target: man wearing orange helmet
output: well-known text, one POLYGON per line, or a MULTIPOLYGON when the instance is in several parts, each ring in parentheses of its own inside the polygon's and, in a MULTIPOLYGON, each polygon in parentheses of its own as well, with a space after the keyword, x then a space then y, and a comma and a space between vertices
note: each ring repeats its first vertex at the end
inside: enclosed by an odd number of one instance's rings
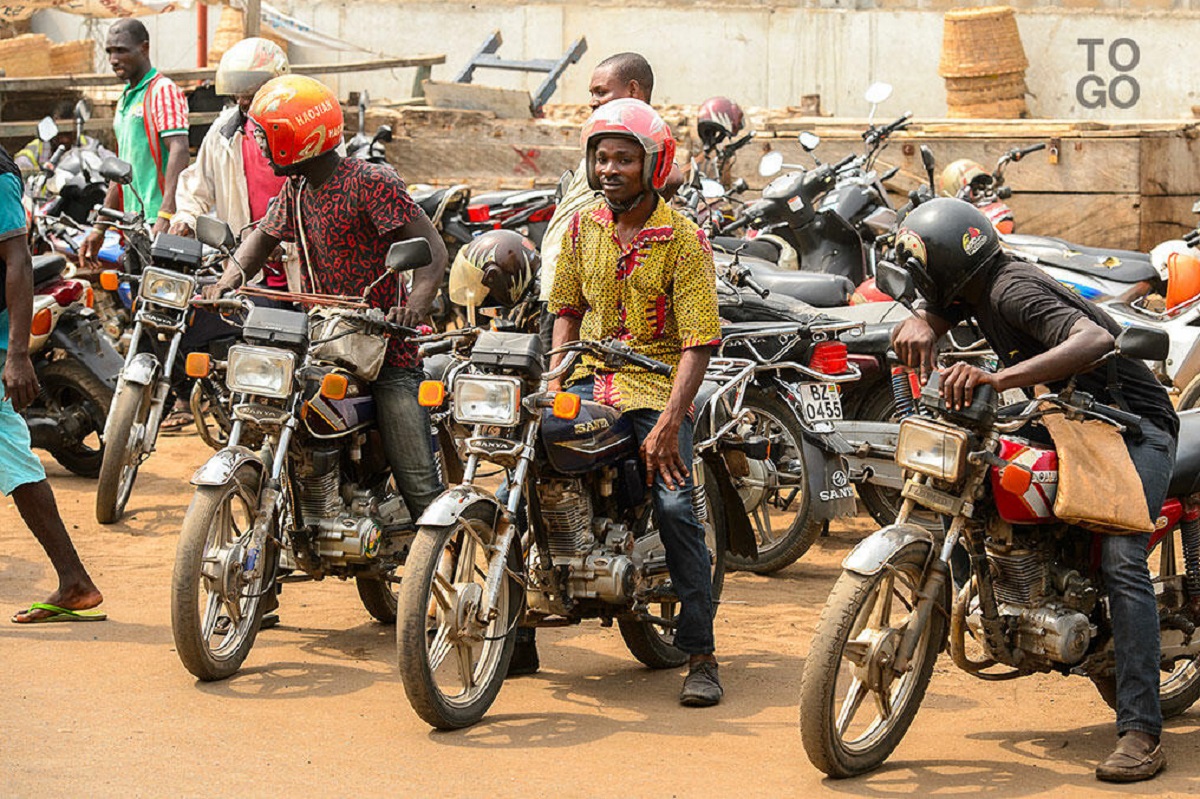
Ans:
POLYGON ((633 422, 645 463, 673 587, 681 603, 674 644, 689 655, 689 670, 679 698, 687 706, 715 706, 722 696, 714 650, 710 556, 693 501, 691 406, 720 333, 712 249, 703 232, 658 196, 673 167, 675 142, 667 125, 651 107, 636 99, 619 99, 596 109, 582 131, 587 179, 592 190, 602 192, 603 200, 573 214, 563 238, 548 309, 555 314, 554 347, 579 339, 622 339, 637 353, 676 366, 670 379, 628 366, 613 372, 601 362, 587 356, 572 376, 570 390, 619 408, 633 422))
MULTIPOLYGON (((246 236, 219 282, 205 289, 206 296, 217 296, 256 276, 280 242, 298 242, 303 290, 318 293, 359 296, 386 270, 384 261, 391 243, 418 236, 427 240, 434 258, 430 265, 413 271, 411 291, 395 274, 384 278, 366 297, 371 306, 387 310, 391 321, 412 326, 424 321, 448 263, 445 245, 433 225, 405 190, 405 184, 391 167, 339 156, 337 148, 342 141, 343 117, 338 97, 320 82, 304 76, 284 75, 265 83, 255 96, 248 112, 255 125, 254 135, 276 173, 289 178, 258 227, 246 236)), ((373 387, 383 442, 396 484, 415 519, 441 490, 431 452, 428 415, 417 403, 417 389, 423 377, 417 347, 409 341, 390 341, 384 365, 373 387)))

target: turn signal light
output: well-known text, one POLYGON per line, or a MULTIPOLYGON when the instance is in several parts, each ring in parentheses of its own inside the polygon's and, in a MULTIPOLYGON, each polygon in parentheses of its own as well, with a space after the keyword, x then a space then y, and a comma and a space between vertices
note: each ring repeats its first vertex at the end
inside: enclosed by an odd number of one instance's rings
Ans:
POLYGON ((568 392, 558 392, 554 398, 552 408, 553 415, 557 418, 567 420, 574 420, 579 414, 581 407, 581 399, 578 395, 568 392))
POLYGON ((345 398, 348 388, 348 380, 345 375, 334 373, 328 373, 323 377, 320 392, 321 396, 327 399, 334 400, 341 400, 345 398))
POLYGON ((90 286, 86 287, 85 302, 86 308, 93 308, 95 303, 95 298, 94 289, 90 286))
POLYGON ((427 380, 420 383, 418 394, 418 399, 419 403, 422 407, 433 408, 439 407, 445 402, 446 390, 445 385, 441 381, 427 380))
POLYGON ((53 316, 49 308, 43 308, 36 313, 32 319, 30 331, 31 335, 38 337, 44 336, 49 334, 53 325, 53 316))
POLYGON ((1000 486, 1008 493, 1021 496, 1031 487, 1033 477, 1032 472, 1025 468, 1011 463, 1001 468, 1000 474, 1000 486))
POLYGON ((487 222, 490 218, 490 207, 486 205, 468 205, 467 212, 468 221, 474 223, 487 222))
POLYGON ((119 287, 119 273, 114 270, 105 270, 100 273, 100 284, 103 289, 109 291, 117 291, 119 287))
POLYGON ((185 371, 188 377, 195 378, 202 378, 207 377, 210 372, 211 366, 211 359, 209 353, 199 352, 192 352, 187 355, 185 363, 185 371))
POLYGON ((809 364, 809 368, 828 375, 836 375, 847 371, 848 358, 847 345, 839 341, 827 341, 816 344, 813 349, 809 364))

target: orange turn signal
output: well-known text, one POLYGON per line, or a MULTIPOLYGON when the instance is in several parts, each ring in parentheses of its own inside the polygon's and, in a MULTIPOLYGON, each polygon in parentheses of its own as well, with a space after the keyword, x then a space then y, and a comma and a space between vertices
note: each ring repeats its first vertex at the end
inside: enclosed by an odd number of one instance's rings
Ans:
POLYGON ((85 300, 85 304, 87 308, 93 308, 95 303, 95 296, 93 288, 89 285, 86 289, 85 300))
POLYGON ((432 408, 439 407, 444 403, 446 392, 445 385, 441 381, 427 380, 420 383, 418 394, 418 398, 419 404, 423 407, 432 408))
POLYGON ((117 291, 119 287, 119 273, 114 270, 105 270, 100 273, 100 284, 103 289, 109 291, 117 291))
POLYGON ((567 420, 574 420, 579 414, 581 407, 581 399, 578 395, 568 392, 560 392, 555 395, 552 406, 553 415, 557 418, 567 420))
POLYGON ((1015 495, 1023 495, 1031 486, 1033 477, 1032 472, 1025 468, 1011 463, 1001 468, 1000 474, 1000 485, 1005 491, 1015 495))
POLYGON ((327 399, 334 400, 341 400, 345 398, 348 388, 348 380, 346 376, 338 373, 328 373, 323 377, 320 392, 321 396, 327 399))
POLYGON ((209 353, 199 352, 192 352, 187 355, 185 363, 185 371, 188 377, 195 378, 202 378, 207 377, 210 372, 211 366, 211 359, 209 353))
POLYGON ((30 330, 31 335, 39 337, 49 334, 53 325, 53 316, 49 308, 43 308, 36 313, 33 317, 30 330))

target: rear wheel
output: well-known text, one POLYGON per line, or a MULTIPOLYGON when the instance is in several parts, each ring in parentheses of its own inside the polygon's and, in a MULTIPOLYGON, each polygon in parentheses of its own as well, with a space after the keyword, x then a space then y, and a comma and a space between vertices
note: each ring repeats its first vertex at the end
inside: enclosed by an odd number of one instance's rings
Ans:
POLYGON ((106 444, 100 469, 96 500, 96 518, 102 524, 114 523, 122 517, 140 466, 145 429, 151 403, 149 388, 132 383, 122 383, 114 400, 110 422, 105 429, 106 444))
POLYGON ((373 618, 385 625, 392 625, 396 623, 398 602, 397 595, 392 582, 383 577, 373 576, 357 576, 356 581, 356 587, 361 601, 364 607, 373 618))
POLYGON ((101 437, 114 393, 103 381, 77 361, 66 358, 49 363, 40 375, 41 392, 49 414, 60 420, 65 440, 49 452, 57 462, 77 475, 94 478, 100 474, 104 451, 101 437))

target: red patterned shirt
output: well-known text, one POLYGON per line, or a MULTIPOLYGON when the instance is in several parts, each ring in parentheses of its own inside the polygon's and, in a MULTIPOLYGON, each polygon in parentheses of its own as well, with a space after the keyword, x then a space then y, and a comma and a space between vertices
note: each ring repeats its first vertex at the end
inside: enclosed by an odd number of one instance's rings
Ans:
MULTIPOLYGON (((404 182, 391 166, 372 164, 356 158, 343 158, 334 172, 322 185, 314 188, 301 178, 289 179, 258 228, 272 237, 289 242, 298 242, 296 223, 296 195, 300 195, 300 210, 308 252, 301 248, 301 272, 305 291, 358 297, 384 270, 385 256, 392 243, 399 239, 398 231, 422 212, 406 191, 404 182)), ((368 301, 374 307, 386 309, 405 304, 406 296, 403 282, 391 275, 373 289, 368 301)), ((385 366, 417 368, 420 362, 416 345, 393 339, 388 347, 385 366)))
MULTIPOLYGON (((603 202, 575 214, 564 235, 549 303, 552 313, 582 318, 580 337, 593 340, 618 338, 628 342, 635 352, 677 366, 684 348, 716 346, 720 341, 720 326, 712 249, 703 231, 660 199, 657 207, 627 248, 621 245, 611 211, 603 202)), ((588 356, 571 378, 576 381, 590 374, 595 376, 595 399, 626 411, 644 408, 665 410, 674 380, 628 366, 615 373, 604 370, 600 362, 588 356)))

